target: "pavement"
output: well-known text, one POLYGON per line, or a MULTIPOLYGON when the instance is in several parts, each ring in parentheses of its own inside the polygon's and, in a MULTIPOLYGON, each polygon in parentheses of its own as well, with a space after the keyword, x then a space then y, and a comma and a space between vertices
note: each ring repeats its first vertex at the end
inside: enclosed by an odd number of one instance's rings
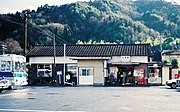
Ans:
POLYGON ((93 86, 74 87, 40 86, 25 86, 16 90, 9 91, 7 90, 0 94, 0 112, 55 112, 70 111, 74 112, 78 111, 97 112, 180 112, 179 103, 180 105, 180 99, 179 101, 180 96, 179 92, 175 89, 171 89, 166 86, 161 86, 139 87, 91 87, 93 86))

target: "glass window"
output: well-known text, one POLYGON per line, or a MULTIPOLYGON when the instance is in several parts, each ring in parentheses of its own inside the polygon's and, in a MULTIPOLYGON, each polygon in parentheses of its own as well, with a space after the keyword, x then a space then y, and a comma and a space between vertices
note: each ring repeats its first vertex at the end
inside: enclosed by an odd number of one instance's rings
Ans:
POLYGON ((23 75, 21 74, 18 75, 21 77, 23 77, 23 75))
POLYGON ((14 74, 16 78, 17 77, 22 77, 22 74, 16 73, 18 74, 14 74))
POLYGON ((12 72, 16 71, 15 70, 14 64, 15 65, 14 61, 12 61, 12 72))
POLYGON ((21 76, 26 77, 27 77, 27 74, 24 74, 21 76))
POLYGON ((149 72, 148 83, 161 83, 162 77, 161 79, 162 75, 162 68, 160 67, 149 67, 148 70, 149 68, 149 72))
POLYGON ((5 71, 6 65, 6 61, 1 61, 1 71, 5 71))
POLYGON ((159 68, 149 67, 149 72, 151 75, 149 76, 153 76, 156 77, 154 76, 158 77, 162 77, 162 73, 161 72, 162 68, 158 67, 159 68))
POLYGON ((11 70, 11 61, 7 61, 6 64, 6 70, 9 71, 11 70))
POLYGON ((86 70, 87 69, 82 69, 82 76, 86 76, 87 75, 86 70))
POLYGON ((83 76, 93 76, 93 68, 80 68, 80 75, 83 76))
POLYGON ((48 64, 39 64, 38 66, 37 77, 52 77, 52 65, 48 64), (48 71, 48 72, 47 73, 47 71, 48 71))
POLYGON ((20 69, 21 71, 25 71, 26 65, 25 67, 25 63, 21 63, 20 65, 20 69))
POLYGON ((19 72, 20 68, 20 63, 21 62, 17 61, 15 63, 15 72, 19 72))
POLYGON ((76 77, 77 68, 77 64, 67 64, 67 68, 68 72, 72 73, 74 77, 75 75, 76 77))
POLYGON ((90 69, 87 69, 86 71, 86 75, 89 76, 90 76, 90 69))
POLYGON ((50 71, 51 67, 50 65, 49 65, 45 65, 45 69, 49 69, 50 71))
POLYGON ((39 64, 38 67, 38 69, 44 69, 44 64, 39 64))
POLYGON ((44 71, 38 71, 38 77, 43 77, 44 75, 44 71))

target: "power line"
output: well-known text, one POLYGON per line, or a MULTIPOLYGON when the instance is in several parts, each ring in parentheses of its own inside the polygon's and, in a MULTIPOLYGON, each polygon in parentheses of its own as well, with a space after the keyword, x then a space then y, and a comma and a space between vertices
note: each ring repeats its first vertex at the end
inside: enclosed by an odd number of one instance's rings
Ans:
MULTIPOLYGON (((43 29, 38 27, 39 26, 35 26, 34 24, 34 28, 35 27, 41 31, 42 33, 44 29, 46 32, 48 32, 52 34, 50 35, 46 33, 46 35, 51 37, 54 38, 54 35, 60 39, 67 44, 71 44, 70 43, 60 37, 59 35, 55 34, 51 31, 46 28, 43 28, 43 29)), ((63 33, 62 31, 61 35, 63 33)), ((61 41, 60 43, 62 43, 61 41)), ((57 41, 57 40, 56 39, 56 41, 57 41)))
MULTIPOLYGON (((65 42, 66 44, 71 44, 67 42, 68 42, 61 38, 59 35, 55 34, 49 30, 47 29, 41 29, 35 25, 31 24, 34 27, 40 30, 40 32, 38 31, 38 33, 44 34, 42 34, 53 38, 53 35, 56 35, 59 39, 61 39, 63 42, 65 42), (50 35, 46 33, 46 35, 43 30, 46 30, 46 32, 50 32, 52 35, 50 35)), ((23 26, 23 24, 16 22, 15 21, 9 20, 9 18, 5 18, 6 20, 4 20, 4 18, 0 20, 6 21, 7 22, 13 23, 21 26, 23 26)), ((36 32, 37 32, 36 30, 33 29, 28 27, 28 29, 30 29, 36 32)), ((62 42, 58 41, 59 43, 62 43, 62 42)), ((1 17, 2 18, 2 17, 1 17)), ((62 34, 62 33, 61 33, 62 34)))
MULTIPOLYGON (((19 23, 5 18, 7 20, 2 19, 0 15, 0 20, 8 22, 13 23, 17 25, 23 26, 23 23, 19 23)), ((36 32, 43 34, 45 33, 32 29, 34 28, 29 28, 28 26, 28 30, 29 29, 36 32)), ((49 36, 49 35, 48 34, 48 36, 49 36)))
MULTIPOLYGON (((50 37, 53 38, 54 36, 53 35, 56 35, 56 37, 57 37, 62 40, 63 42, 58 41, 59 43, 62 43, 65 42, 66 44, 71 44, 65 40, 63 39, 59 35, 55 34, 51 31, 45 28, 44 29, 42 29, 35 25, 31 24, 34 27, 37 29, 41 31, 34 30, 33 28, 30 28, 28 27, 28 29, 32 30, 31 30, 50 37), (48 34, 48 33, 44 33, 44 30, 47 32, 51 33, 51 35, 48 34)), ((8 18, 5 17, 3 18, 0 16, 0 20, 2 20, 2 21, 10 22, 10 23, 13 23, 24 27, 23 23, 18 23, 18 22, 13 21, 8 18)), ((61 33, 62 34, 63 32, 61 33)), ((10 16, 9 16, 10 17, 10 16)), ((56 41, 57 41, 57 40, 56 41)))
MULTIPOLYGON (((0 20, 8 22, 13 23, 17 25, 19 25, 23 27, 23 23, 19 23, 8 19, 6 18, 5 18, 7 20, 4 20, 4 18, 3 19, 0 15, 0 20)), ((34 28, 29 28, 29 27, 27 28, 38 33, 40 33, 44 35, 45 35, 42 31, 38 31, 33 29, 34 28)), ((47 36, 49 36, 48 34, 47 36)))
POLYGON ((19 23, 11 20, 8 18, 2 18, 0 15, 0 20, 12 23, 22 26, 23 26, 23 23, 19 23), (5 21, 5 19, 6 19, 6 20, 5 21))
MULTIPOLYGON (((67 44, 71 44, 69 43, 60 37, 58 36, 60 35, 55 34, 51 31, 45 28, 41 29, 43 28, 39 28, 39 27, 34 25, 34 27, 35 27, 41 31, 43 32, 44 30, 52 34, 50 36, 47 32, 47 36, 53 37, 53 35, 57 35, 55 36, 60 38, 58 39, 60 39, 67 44)), ((62 31, 61 35, 63 33, 62 31)), ((60 43, 62 43, 61 41, 60 43)))

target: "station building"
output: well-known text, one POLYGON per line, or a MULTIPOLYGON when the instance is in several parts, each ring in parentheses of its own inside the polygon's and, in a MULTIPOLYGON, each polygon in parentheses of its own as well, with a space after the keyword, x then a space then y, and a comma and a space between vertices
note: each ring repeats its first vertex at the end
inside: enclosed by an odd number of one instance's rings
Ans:
POLYGON ((151 59, 152 53, 150 44, 109 44, 101 45, 64 45, 55 46, 55 51, 53 46, 36 46, 29 52, 27 56, 29 60, 29 64, 31 71, 29 74, 30 84, 38 83, 42 84, 46 83, 50 83, 52 80, 56 80, 58 83, 62 84, 67 81, 67 74, 74 78, 74 82, 78 85, 95 85, 99 86, 108 85, 140 85, 159 84, 163 84, 170 78, 168 73, 169 67, 164 65, 159 62, 152 62, 151 59))

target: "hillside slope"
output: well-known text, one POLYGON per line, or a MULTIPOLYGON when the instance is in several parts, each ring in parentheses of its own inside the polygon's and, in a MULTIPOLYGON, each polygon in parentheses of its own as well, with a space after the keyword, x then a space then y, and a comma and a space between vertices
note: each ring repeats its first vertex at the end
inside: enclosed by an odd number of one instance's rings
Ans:
POLYGON ((28 18, 28 49, 36 45, 52 45, 53 41, 54 33, 56 38, 56 44, 61 44, 65 43, 70 44, 76 44, 78 40, 82 41, 99 42, 103 39, 103 42, 107 42, 126 43, 126 44, 133 43, 149 43, 154 46, 159 46, 159 36, 164 33, 163 46, 164 49, 172 49, 173 43, 175 40, 177 45, 180 45, 180 6, 178 5, 160 1, 152 1, 148 2, 138 1, 134 2, 127 0, 96 0, 93 2, 80 2, 58 6, 52 6, 46 5, 38 7, 37 11, 24 10, 23 12, 17 12, 16 14, 12 14, 0 15, 0 40, 3 41, 8 38, 12 38, 20 43, 21 46, 23 46, 23 20, 21 16, 22 14, 26 13, 30 15, 28 18))

